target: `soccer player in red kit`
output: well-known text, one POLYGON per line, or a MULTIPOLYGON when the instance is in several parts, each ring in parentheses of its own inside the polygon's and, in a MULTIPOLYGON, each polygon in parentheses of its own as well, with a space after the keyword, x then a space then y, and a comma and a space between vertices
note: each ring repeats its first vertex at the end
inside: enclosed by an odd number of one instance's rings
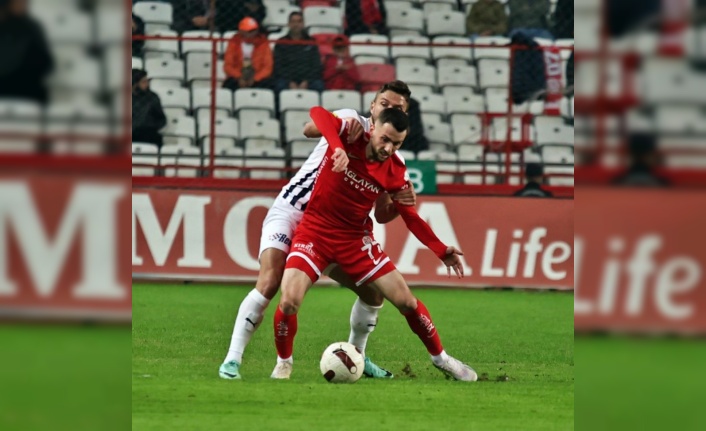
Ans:
MULTIPOLYGON (((404 140, 409 126, 408 117, 400 110, 386 109, 379 114, 368 136, 364 136, 351 144, 346 143, 348 123, 337 118, 321 107, 313 107, 310 112, 312 119, 330 145, 321 164, 311 200, 294 236, 283 276, 280 302, 275 314, 275 342, 278 354, 278 362, 272 374, 273 378, 289 378, 292 368, 293 341, 297 330, 297 313, 306 292, 329 264, 335 263, 359 285, 364 283, 381 292, 405 317, 410 327, 425 345, 435 366, 446 374, 458 380, 475 381, 478 377, 474 370, 445 352, 428 310, 421 301, 414 297, 402 276, 373 237, 373 227, 369 214, 378 196, 383 192, 394 193, 410 186, 404 161, 396 153, 404 140)), ((428 225, 417 215, 415 207, 399 205, 392 201, 390 210, 395 207, 412 233, 441 259, 450 271, 452 267, 460 278, 464 273, 459 256, 461 252, 453 247, 448 247, 439 240, 428 225)))

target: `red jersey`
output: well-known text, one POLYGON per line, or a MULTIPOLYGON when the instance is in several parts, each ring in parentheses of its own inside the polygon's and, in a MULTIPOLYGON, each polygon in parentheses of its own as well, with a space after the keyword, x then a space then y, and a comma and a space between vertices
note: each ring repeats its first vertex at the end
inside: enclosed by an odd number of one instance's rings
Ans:
MULTIPOLYGON (((315 107, 310 110, 312 119, 329 144, 326 154, 319 168, 311 199, 300 224, 305 229, 336 236, 349 236, 357 238, 372 233, 372 222, 369 215, 379 195, 384 192, 394 193, 409 187, 408 175, 403 159, 396 153, 382 162, 368 161, 365 152, 369 139, 365 136, 351 144, 347 144, 347 132, 344 128, 344 122, 321 107, 315 107), (348 154, 349 162, 345 172, 335 174, 332 169, 332 156, 336 148, 343 148, 348 154)), ((420 218, 413 206, 396 205, 398 211, 411 231, 441 259, 445 256, 447 247, 440 241, 426 223, 420 218)))

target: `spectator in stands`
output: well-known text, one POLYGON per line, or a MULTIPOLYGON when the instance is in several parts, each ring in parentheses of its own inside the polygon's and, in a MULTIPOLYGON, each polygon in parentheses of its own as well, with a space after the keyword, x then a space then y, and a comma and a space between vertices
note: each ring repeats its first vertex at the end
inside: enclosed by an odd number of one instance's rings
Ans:
POLYGON ((267 38, 259 32, 259 26, 256 20, 250 17, 245 17, 239 24, 239 32, 229 42, 224 58, 224 69, 227 77, 223 86, 232 90, 255 87, 260 88, 272 88, 271 76, 273 69, 273 61, 272 54, 267 38))
POLYGON ((149 85, 149 80, 147 74, 144 70, 136 69, 132 69, 132 142, 144 142, 157 144, 160 148, 163 142, 162 136, 159 132, 166 124, 167 121, 158 95, 150 90, 149 85))
MULTIPOLYGON (((138 35, 145 36, 145 25, 143 20, 138 16, 132 13, 132 36, 138 35)), ((132 40, 132 56, 137 57, 142 57, 142 50, 144 45, 144 41, 140 40, 132 40)))
POLYGON ((525 197, 553 197, 552 193, 546 190, 542 189, 543 179, 544 174, 542 165, 537 163, 527 163, 525 169, 526 185, 521 189, 514 193, 514 196, 525 197))
POLYGON ((173 0, 173 26, 176 31, 180 32, 192 30, 209 30, 211 26, 211 19, 215 17, 214 30, 223 32, 237 29, 239 22, 246 17, 254 18, 260 26, 266 15, 266 8, 261 0, 215 0, 215 10, 211 13, 211 0, 173 0))
POLYGON ((553 17, 553 34, 556 39, 570 39, 574 38, 574 0, 558 0, 553 17))
POLYGON ((386 26, 386 11, 383 0, 348 0, 345 5, 346 33, 347 36, 358 34, 388 34, 388 30, 386 26))
POLYGON ((53 69, 54 63, 46 37, 40 24, 27 14, 26 0, 0 0, 0 52, 2 56, 0 63, 0 97, 22 98, 44 103, 48 103, 48 91, 44 81, 53 69))
POLYGON ((509 23, 510 32, 508 36, 512 37, 516 32, 521 32, 531 37, 539 37, 541 38, 554 39, 550 31, 547 18, 549 13, 550 0, 507 0, 510 8, 509 23))
POLYGON ((350 56, 348 48, 348 41, 346 37, 341 35, 334 38, 332 42, 333 53, 326 56, 324 63, 324 70, 323 75, 326 89, 331 90, 358 90, 360 79, 356 66, 352 57, 350 56))
POLYGON ((407 151, 412 151, 415 153, 429 149, 429 143, 424 134, 424 129, 419 102, 413 98, 409 98, 409 107, 407 112, 409 119, 409 131, 407 136, 405 139, 401 148, 407 151))
POLYGON ((468 36, 497 36, 506 34, 507 30, 507 17, 504 5, 496 0, 478 0, 472 7, 467 17, 466 24, 466 28, 468 36))
POLYGON ((628 136, 629 166, 627 170, 613 179, 612 183, 619 186, 642 187, 662 187, 669 186, 670 182, 659 174, 657 170, 662 163, 662 159, 657 147, 656 136, 651 133, 635 132, 628 136))
POLYGON ((325 89, 322 77, 322 65, 319 51, 314 39, 307 34, 304 28, 303 16, 301 12, 292 12, 289 17, 288 25, 289 31, 285 36, 279 39, 279 43, 275 46, 274 55, 274 72, 276 89, 277 93, 285 89, 309 89, 321 92, 325 89))

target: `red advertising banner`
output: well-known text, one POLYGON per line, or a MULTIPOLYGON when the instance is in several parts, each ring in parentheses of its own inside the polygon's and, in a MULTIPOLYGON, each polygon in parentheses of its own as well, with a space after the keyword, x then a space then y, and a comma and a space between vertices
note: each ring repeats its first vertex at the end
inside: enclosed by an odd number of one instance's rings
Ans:
MULTIPOLYGON (((410 284, 469 287, 508 286, 515 287, 573 289, 573 200, 525 199, 506 197, 459 197, 425 196, 419 198, 418 212, 430 225, 442 241, 464 251, 466 278, 447 278, 446 267, 408 231, 402 220, 398 219, 387 225, 376 225, 375 236, 410 284)), ((136 187, 132 193, 133 223, 132 269, 134 279, 164 278, 214 280, 255 281, 259 267, 257 257, 262 222, 276 194, 214 190, 189 190, 144 188, 136 187)))
POLYGON ((576 188, 575 243, 577 282, 575 289, 575 329, 580 330, 616 330, 630 332, 706 333, 706 288, 703 271, 706 260, 706 230, 702 228, 706 215, 706 191, 692 190, 655 190, 592 188, 576 188))
POLYGON ((131 182, 129 177, 116 175, 77 175, 65 174, 37 174, 14 177, 0 176, 0 319, 47 319, 92 320, 129 322, 131 318, 131 281, 129 275, 128 251, 130 247, 130 199, 131 182))

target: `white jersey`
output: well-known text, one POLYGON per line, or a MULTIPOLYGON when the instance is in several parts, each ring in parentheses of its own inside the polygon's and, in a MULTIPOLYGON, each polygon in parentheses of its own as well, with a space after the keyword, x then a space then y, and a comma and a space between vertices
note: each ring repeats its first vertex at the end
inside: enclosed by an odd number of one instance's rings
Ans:
MULTIPOLYGON (((293 178, 283 188, 278 197, 286 201, 297 210, 304 211, 309 201, 315 182, 318 169, 327 151, 328 143, 322 136, 319 142, 305 162, 293 178)), ((370 133, 370 119, 359 115, 355 110, 349 109, 343 109, 332 112, 339 118, 357 118, 361 123, 366 133, 370 133)))

